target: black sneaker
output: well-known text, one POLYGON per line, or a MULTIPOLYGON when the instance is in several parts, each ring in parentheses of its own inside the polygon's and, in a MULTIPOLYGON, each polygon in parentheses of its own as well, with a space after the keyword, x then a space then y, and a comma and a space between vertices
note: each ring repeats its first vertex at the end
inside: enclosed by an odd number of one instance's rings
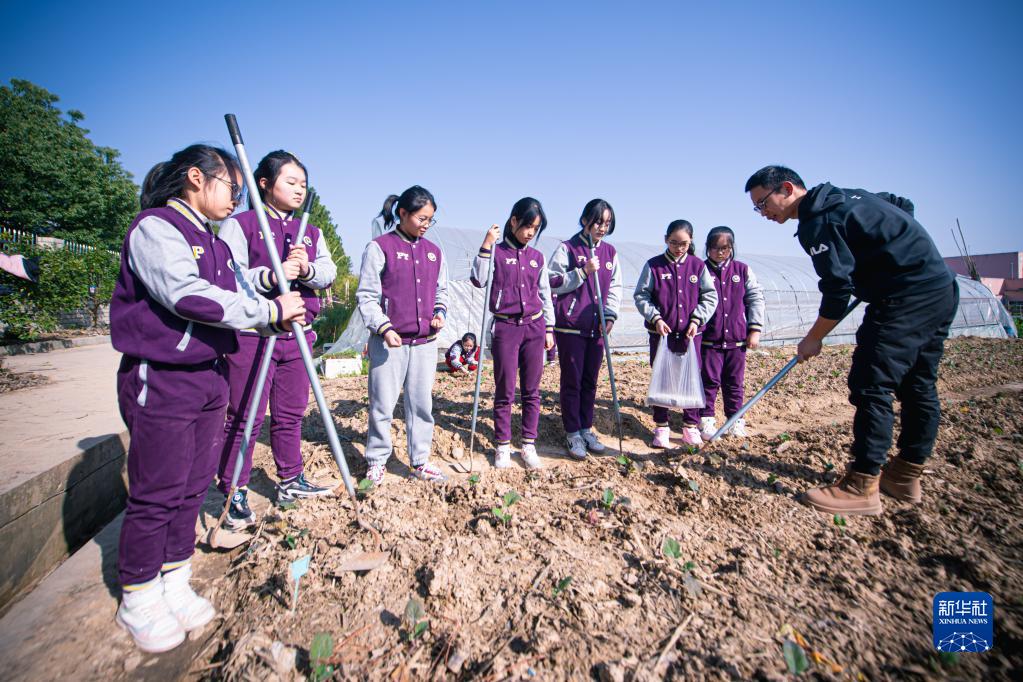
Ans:
POLYGON ((328 487, 317 486, 309 482, 303 473, 295 477, 281 481, 277 486, 277 504, 279 505, 284 503, 293 502, 299 499, 314 497, 332 495, 332 489, 328 487))
POLYGON ((248 504, 247 499, 248 489, 242 488, 235 492, 230 501, 228 512, 224 522, 224 527, 230 530, 241 530, 246 528, 255 524, 256 518, 248 504))

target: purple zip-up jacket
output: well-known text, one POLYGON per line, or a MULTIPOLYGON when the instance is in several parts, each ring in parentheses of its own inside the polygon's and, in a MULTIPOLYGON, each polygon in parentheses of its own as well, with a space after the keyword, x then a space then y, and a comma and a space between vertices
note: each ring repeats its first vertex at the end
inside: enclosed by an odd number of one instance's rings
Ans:
POLYGON ((213 234, 206 220, 183 201, 172 198, 167 206, 145 210, 138 215, 127 232, 121 254, 121 265, 111 302, 110 313, 112 346, 126 355, 152 361, 180 365, 204 363, 236 351, 238 346, 235 329, 268 326, 281 318, 280 304, 257 296, 236 269, 230 248, 213 234), (238 281, 246 290, 239 293, 238 281))
POLYGON ((489 310, 499 318, 529 321, 543 314, 548 332, 554 329, 554 314, 544 256, 537 250, 529 246, 517 247, 504 240, 494 246, 493 250, 481 248, 473 264, 470 280, 475 287, 484 288, 489 274, 489 265, 492 261, 495 267, 489 304, 489 310))
MULTIPOLYGON (((599 311, 597 305, 596 288, 591 276, 587 277, 581 269, 591 256, 591 246, 581 232, 560 245, 551 258, 550 275, 550 286, 557 299, 555 306, 555 331, 576 334, 591 338, 601 337, 599 311)), ((615 248, 603 239, 596 248, 596 255, 602 267, 595 273, 600 285, 601 301, 606 319, 612 321, 617 319, 621 296, 621 277, 615 248)))
POLYGON ((405 345, 417 345, 434 340, 438 332, 429 325, 436 314, 446 316, 447 284, 447 270, 440 247, 424 238, 412 240, 398 229, 371 240, 364 252, 356 296, 360 313, 371 332, 381 335, 392 329, 398 333, 405 345))
POLYGON ((742 347, 749 331, 761 331, 764 314, 764 298, 762 290, 753 273, 745 263, 731 259, 716 267, 711 261, 706 262, 718 296, 718 305, 714 314, 708 322, 702 337, 702 345, 722 349, 742 347))

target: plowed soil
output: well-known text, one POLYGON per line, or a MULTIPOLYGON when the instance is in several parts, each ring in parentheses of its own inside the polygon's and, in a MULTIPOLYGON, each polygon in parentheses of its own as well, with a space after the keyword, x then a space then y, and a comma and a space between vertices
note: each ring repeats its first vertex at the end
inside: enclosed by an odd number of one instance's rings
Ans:
MULTIPOLYGON (((369 492, 362 504, 362 516, 380 530, 389 564, 368 574, 345 571, 342 563, 357 552, 377 549, 370 533, 358 529, 348 497, 308 500, 289 510, 265 509, 254 542, 225 556, 225 573, 198 586, 222 613, 208 645, 192 665, 195 676, 220 679, 295 679, 316 674, 342 679, 398 680, 405 679, 781 679, 791 670, 783 653, 786 640, 806 656, 807 673, 821 679, 897 680, 922 678, 1019 679, 1023 676, 1023 384, 1023 342, 960 338, 948 344, 938 383, 944 411, 938 444, 926 471, 924 504, 914 507, 885 497, 881 516, 833 518, 796 503, 798 492, 835 480, 847 461, 852 411, 844 388, 851 347, 827 347, 821 357, 798 367, 748 415, 749 439, 725 439, 698 450, 653 451, 647 445, 654 424, 644 401, 650 373, 645 361, 623 359, 614 366, 623 413, 625 448, 636 468, 619 463, 606 369, 599 388, 596 425, 608 452, 579 463, 567 458, 559 419, 557 365, 545 369, 539 445, 545 468, 494 470, 492 464, 491 376, 485 376, 473 476, 453 472, 444 486, 409 478, 401 405, 394 424, 395 450, 384 485, 369 492), (942 591, 989 591, 995 602, 995 648, 987 653, 938 656, 931 642, 932 599, 942 591), (312 560, 294 603, 290 562, 308 555, 312 560), (325 658, 310 661, 310 646, 318 632, 331 635, 325 658), (420 628, 405 615, 411 599, 421 605, 420 628), (502 497, 511 490, 522 498, 503 509, 502 497)), ((435 386, 435 461, 447 465, 454 445, 468 446, 473 381, 439 374, 435 386)), ((362 479, 367 408, 365 376, 323 382, 354 478, 362 479)), ((305 423, 307 473, 315 480, 339 480, 314 403, 305 423)), ((746 393, 751 395, 791 357, 792 349, 774 349, 749 354, 746 393)), ((256 488, 269 487, 276 474, 264 440, 257 450, 256 488)))

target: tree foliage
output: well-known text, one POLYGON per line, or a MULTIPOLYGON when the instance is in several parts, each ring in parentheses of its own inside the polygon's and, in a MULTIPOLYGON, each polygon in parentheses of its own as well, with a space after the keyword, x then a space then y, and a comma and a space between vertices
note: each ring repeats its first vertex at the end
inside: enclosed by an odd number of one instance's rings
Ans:
POLYGON ((77 111, 62 112, 56 105, 59 97, 28 81, 12 79, 9 85, 0 88, 0 225, 44 235, 61 237, 103 248, 117 249, 138 208, 138 190, 129 173, 120 165, 118 150, 95 145, 87 136, 89 131, 79 125, 85 115, 77 111))

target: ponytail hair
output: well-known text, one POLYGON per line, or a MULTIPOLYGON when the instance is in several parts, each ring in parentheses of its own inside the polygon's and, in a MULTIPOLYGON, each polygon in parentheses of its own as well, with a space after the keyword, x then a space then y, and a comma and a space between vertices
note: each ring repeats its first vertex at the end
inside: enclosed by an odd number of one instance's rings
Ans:
POLYGON ((735 238, 733 230, 729 227, 725 226, 719 226, 711 229, 708 233, 705 246, 705 255, 709 257, 710 248, 717 243, 720 237, 725 236, 728 240, 731 247, 731 258, 735 259, 735 238))
POLYGON ((433 195, 426 189, 418 185, 414 185, 403 192, 397 200, 397 206, 394 212, 394 216, 398 216, 398 211, 403 209, 410 214, 414 214, 429 203, 436 211, 437 205, 433 195))
POLYGON ((142 185, 140 203, 143 210, 165 206, 169 198, 183 198, 188 168, 197 167, 206 177, 214 177, 225 169, 232 178, 240 174, 240 168, 235 157, 223 149, 203 144, 193 144, 175 153, 169 161, 158 163, 147 173, 142 185))
POLYGON ((607 232, 608 236, 614 232, 615 224, 615 215, 612 207, 607 201, 597 198, 589 201, 585 206, 579 219, 579 223, 583 230, 602 220, 605 209, 610 215, 610 221, 607 232))
POLYGON ((399 200, 399 196, 391 193, 384 201, 381 211, 377 216, 383 218, 384 226, 385 230, 389 230, 394 223, 396 218, 396 214, 395 203, 399 200))
POLYGON ((511 225, 511 218, 516 218, 520 227, 525 226, 530 226, 535 222, 537 218, 540 218, 540 224, 533 239, 537 239, 547 226, 547 219, 541 204, 537 199, 530 197, 524 197, 516 202, 513 206, 509 217, 504 226, 504 239, 507 240, 509 236, 514 234, 511 225))
POLYGON ((693 225, 687 220, 680 219, 670 222, 666 230, 665 237, 666 242, 676 231, 683 231, 690 236, 690 243, 687 252, 690 255, 695 255, 695 245, 693 242, 693 225))
MULTIPOLYGON (((298 165, 306 176, 307 188, 308 186, 308 171, 304 164, 292 153, 282 150, 278 150, 269 153, 260 161, 254 172, 254 176, 258 187, 261 179, 267 179, 267 185, 265 189, 260 187, 260 195, 264 204, 268 195, 270 195, 284 165, 291 163, 298 165)), ((249 200, 249 209, 254 209, 255 205, 251 196, 249 200)))

